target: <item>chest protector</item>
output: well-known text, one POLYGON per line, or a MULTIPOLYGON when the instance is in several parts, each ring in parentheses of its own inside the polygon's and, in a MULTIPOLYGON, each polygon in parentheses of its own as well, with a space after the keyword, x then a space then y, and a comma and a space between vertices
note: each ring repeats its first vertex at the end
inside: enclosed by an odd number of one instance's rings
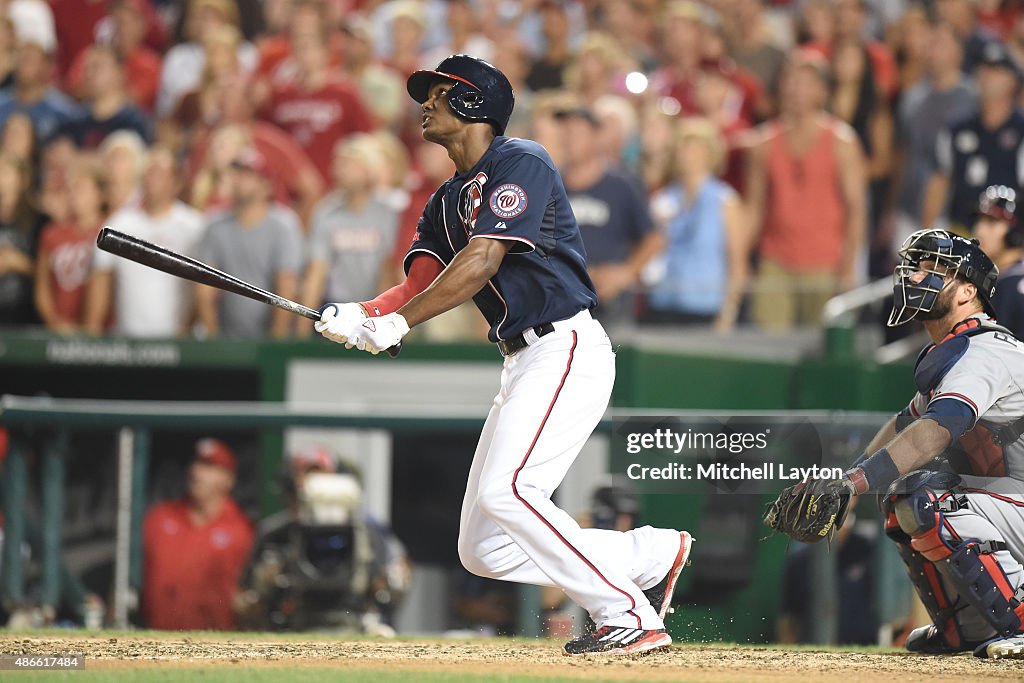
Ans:
MULTIPOLYGON (((951 445, 946 454, 950 464, 956 472, 981 476, 1006 476, 1003 447, 1018 441, 1024 434, 1024 417, 1006 425, 999 425, 979 419, 975 427, 963 435, 957 444, 951 445)), ((930 398, 941 381, 952 368, 966 353, 973 337, 982 334, 999 332, 1013 336, 1009 329, 993 323, 971 318, 957 324, 942 342, 926 346, 918 356, 915 366, 914 378, 916 387, 921 394, 930 398)))

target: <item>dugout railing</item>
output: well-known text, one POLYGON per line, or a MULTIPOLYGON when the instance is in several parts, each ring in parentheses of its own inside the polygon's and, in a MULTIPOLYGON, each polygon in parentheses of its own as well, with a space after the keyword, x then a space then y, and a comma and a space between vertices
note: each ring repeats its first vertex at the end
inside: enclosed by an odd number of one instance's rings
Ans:
MULTIPOLYGON (((21 551, 26 531, 26 501, 29 490, 28 439, 30 432, 37 449, 40 499, 39 594, 42 604, 57 605, 62 588, 61 549, 65 468, 70 434, 81 431, 117 432, 117 521, 110 625, 127 629, 132 601, 142 577, 141 524, 147 501, 147 475, 153 430, 209 429, 214 430, 279 430, 296 427, 319 427, 355 430, 381 430, 394 433, 478 432, 483 418, 439 405, 392 406, 383 411, 332 411, 321 405, 305 406, 289 403, 61 399, 4 395, 0 399, 0 424, 10 431, 9 449, 2 475, 4 530, 0 591, 8 602, 17 603, 25 598, 25 577, 21 551)), ((822 544, 812 548, 811 572, 814 588, 815 642, 834 642, 840 612, 835 597, 835 556, 822 544)), ((882 543, 877 563, 879 581, 874 598, 879 613, 887 623, 904 609, 909 591, 896 553, 882 543)), ((518 607, 520 634, 540 635, 540 591, 523 586, 518 607)), ((609 436, 623 420, 636 416, 700 416, 702 411, 610 409, 597 430, 609 436)), ((842 418, 882 422, 886 415, 871 413, 843 413, 842 418)), ((822 411, 818 417, 829 422, 835 414, 822 411)))

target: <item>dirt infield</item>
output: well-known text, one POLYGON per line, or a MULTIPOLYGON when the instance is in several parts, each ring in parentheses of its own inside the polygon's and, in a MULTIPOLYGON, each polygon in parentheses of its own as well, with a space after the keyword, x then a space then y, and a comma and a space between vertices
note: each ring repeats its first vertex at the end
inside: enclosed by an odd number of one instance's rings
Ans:
POLYGON ((335 640, 321 636, 308 639, 260 634, 176 634, 160 637, 151 633, 94 636, 69 634, 0 633, 0 654, 27 654, 83 653, 88 657, 88 669, 117 670, 166 666, 329 667, 385 672, 407 672, 414 681, 416 671, 447 672, 486 677, 557 677, 617 681, 771 681, 804 679, 808 681, 962 681, 984 676, 987 680, 1022 680, 1024 662, 978 660, 969 655, 936 658, 891 652, 785 649, 765 647, 714 645, 685 645, 638 658, 569 658, 562 656, 554 642, 513 640, 433 641, 421 640, 335 640))

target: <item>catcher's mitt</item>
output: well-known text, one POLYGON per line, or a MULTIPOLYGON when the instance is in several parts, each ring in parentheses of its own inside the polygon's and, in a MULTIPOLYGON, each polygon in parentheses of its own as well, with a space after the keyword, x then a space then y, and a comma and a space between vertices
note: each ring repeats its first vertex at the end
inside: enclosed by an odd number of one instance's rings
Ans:
POLYGON ((847 514, 852 493, 852 483, 847 480, 828 480, 818 479, 799 483, 783 490, 775 501, 770 504, 763 518, 765 525, 803 543, 814 543, 831 536, 842 526, 847 514))

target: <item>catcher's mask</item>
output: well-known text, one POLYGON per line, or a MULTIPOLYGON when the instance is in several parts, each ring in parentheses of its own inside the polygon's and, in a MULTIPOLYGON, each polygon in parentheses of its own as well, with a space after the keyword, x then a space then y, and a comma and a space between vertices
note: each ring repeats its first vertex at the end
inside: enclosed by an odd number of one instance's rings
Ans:
POLYGON ((887 326, 894 327, 905 323, 924 313, 931 312, 943 290, 958 279, 975 285, 986 313, 994 317, 990 302, 998 276, 998 269, 979 247, 977 240, 968 240, 943 230, 927 229, 912 233, 904 242, 899 252, 900 260, 894 271, 894 298, 893 307, 887 326))

